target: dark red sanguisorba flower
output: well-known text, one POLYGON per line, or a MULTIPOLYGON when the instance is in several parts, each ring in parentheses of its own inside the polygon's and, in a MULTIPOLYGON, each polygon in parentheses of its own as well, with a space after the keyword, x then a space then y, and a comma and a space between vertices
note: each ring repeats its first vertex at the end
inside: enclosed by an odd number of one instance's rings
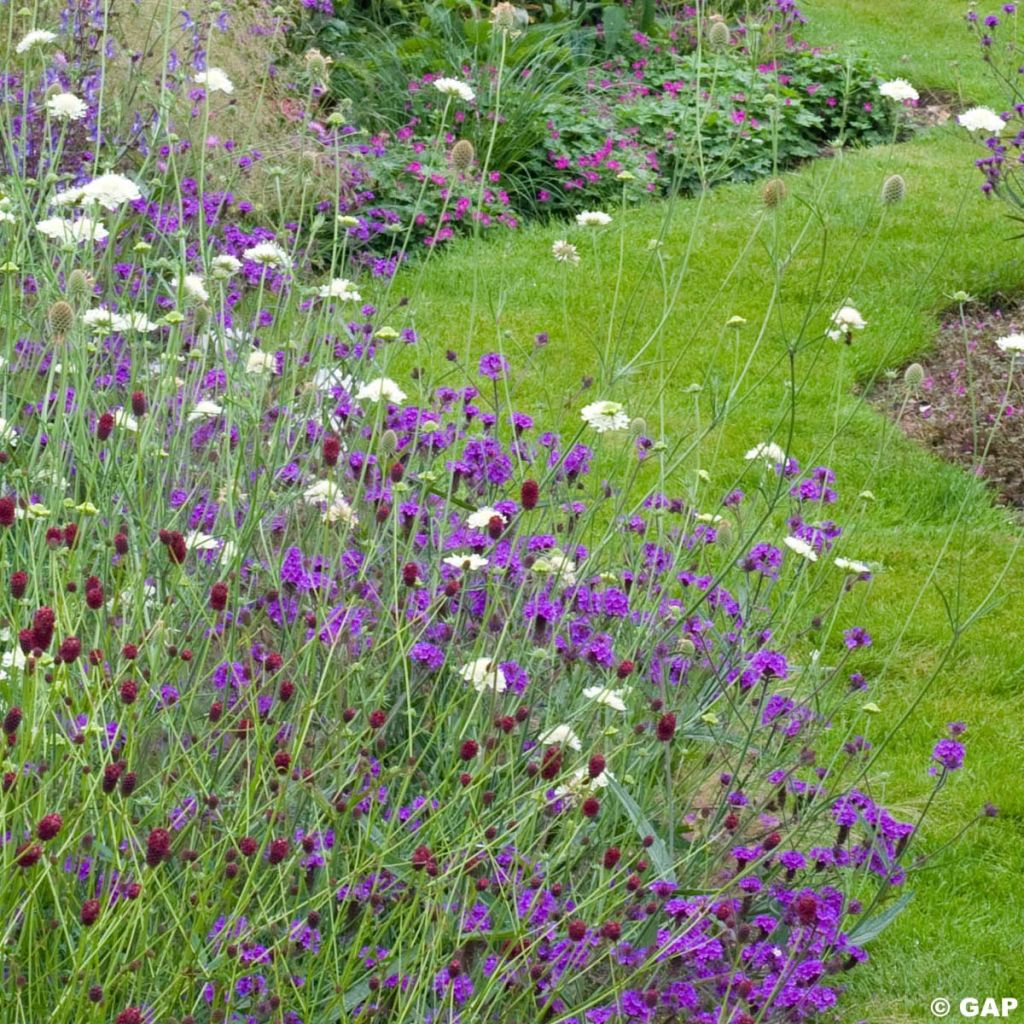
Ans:
POLYGON ((21 598, 25 594, 29 580, 27 572, 19 570, 11 574, 9 583, 11 595, 15 598, 21 598))
POLYGON ((600 810, 600 803, 597 798, 592 796, 585 799, 581 807, 582 814, 588 818, 592 818, 596 817, 600 810))
POLYGON ((61 661, 67 663, 72 663, 81 655, 81 642, 78 637, 70 636, 65 639, 60 645, 58 652, 58 656, 61 661))
POLYGON ((57 836, 62 828, 63 822, 62 816, 58 813, 52 813, 44 816, 38 823, 36 832, 39 839, 45 842, 57 836))
POLYGON ((474 740, 470 739, 463 742, 460 748, 460 758, 465 761, 472 760, 477 754, 479 750, 479 744, 474 740))
POLYGON ((116 1018, 115 1024, 144 1024, 144 1016, 141 1009, 134 1007, 128 1007, 120 1012, 116 1018))
POLYGON ((143 416, 147 410, 147 402, 145 394, 138 390, 131 393, 131 406, 133 414, 137 417, 143 416))
POLYGON ((675 715, 669 712, 662 715, 657 724, 656 729, 656 734, 659 741, 664 742, 669 742, 674 736, 676 729, 676 719, 675 715))
POLYGON ((5 527, 9 527, 14 524, 16 516, 16 507, 14 501, 8 497, 4 497, 0 499, 0 526, 5 527))
POLYGON ((593 754, 589 760, 588 765, 588 774, 590 778, 598 778, 604 772, 606 765, 606 760, 602 754, 593 754))
POLYGON ((5 714, 3 719, 2 726, 3 732, 8 735, 13 735, 17 730, 22 720, 22 710, 17 706, 12 706, 5 714))
POLYGON ((522 506, 525 510, 531 510, 535 508, 539 499, 539 486, 537 482, 531 479, 524 481, 521 487, 520 498, 522 506))
POLYGON ((98 419, 96 429, 96 436, 101 441, 107 440, 113 432, 115 422, 113 414, 109 412, 103 412, 98 419))
POLYGON ((133 703, 137 699, 138 691, 137 683, 132 679, 128 679, 122 682, 119 692, 122 703, 129 705, 133 703))
POLYGON ((170 854, 170 834, 164 828, 153 828, 147 837, 146 861, 149 866, 155 868, 170 854))
POLYGON ((268 862, 275 865, 281 863, 288 854, 289 842, 287 838, 276 838, 271 841, 269 845, 268 856, 268 862))
POLYGON ((99 915, 101 907, 98 899, 88 899, 82 905, 80 913, 80 919, 82 924, 88 927, 95 923, 99 915))
POLYGON ((209 601, 211 608, 216 611, 222 611, 226 608, 228 595, 228 587, 226 583, 222 582, 217 582, 211 587, 209 601))
POLYGON ((53 639, 55 621, 56 617, 54 611, 45 605, 35 613, 32 629, 32 647, 44 651, 48 649, 53 639))
POLYGON ((36 844, 31 844, 26 842, 21 844, 16 848, 15 855, 15 862, 19 867, 26 868, 34 866, 41 858, 43 851, 42 845, 36 844))
POLYGON ((585 922, 580 919, 573 919, 568 926, 568 934, 570 939, 575 942, 582 941, 587 932, 587 927, 585 922))
POLYGON ((340 456, 341 448, 340 440, 335 435, 328 435, 323 439, 322 446, 322 454, 325 464, 332 467, 336 465, 340 456))

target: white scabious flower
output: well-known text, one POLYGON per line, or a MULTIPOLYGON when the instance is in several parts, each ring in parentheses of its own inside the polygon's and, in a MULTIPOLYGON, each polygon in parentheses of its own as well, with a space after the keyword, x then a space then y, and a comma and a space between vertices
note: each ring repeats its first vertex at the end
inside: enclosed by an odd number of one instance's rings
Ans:
POLYGON ((579 263, 580 259, 576 246, 566 240, 556 240, 552 245, 552 255, 556 261, 575 265, 579 263))
POLYGON ((79 121, 86 117, 88 110, 88 105, 79 97, 71 93, 64 92, 52 96, 45 102, 45 109, 54 120, 61 121, 79 121))
POLYGON ((257 375, 264 374, 272 374, 276 372, 277 361, 274 353, 257 350, 253 350, 248 357, 246 365, 246 373, 257 375))
POLYGON ((632 688, 614 689, 596 686, 583 689, 583 697, 621 712, 627 711, 624 699, 632 688))
POLYGON ((905 79, 899 78, 879 84, 879 91, 882 95, 897 102, 914 101, 919 99, 918 91, 905 79))
POLYGON ((199 531, 192 530, 185 534, 185 542, 188 549, 200 552, 219 551, 219 562, 230 562, 237 552, 237 546, 231 541, 225 541, 199 531))
POLYGON ((595 777, 590 777, 589 767, 582 767, 574 770, 567 783, 556 787, 555 796, 562 799, 574 796, 583 791, 601 789, 606 788, 615 777, 610 771, 605 770, 595 777))
POLYGON ((84 187, 77 187, 65 189, 54 195, 51 201, 51 206, 61 207, 80 204, 85 194, 84 187))
POLYGON ((211 67, 205 71, 197 73, 193 79, 196 84, 203 85, 211 92, 223 92, 228 95, 234 92, 234 86, 227 74, 221 68, 211 67))
POLYGON ((57 35, 51 31, 45 30, 31 30, 19 42, 15 48, 16 53, 23 54, 32 49, 51 43, 57 39, 57 35))
POLYGON ((782 541, 788 548, 807 560, 813 562, 817 562, 818 556, 812 545, 800 538, 788 536, 782 541))
POLYGON ((354 510, 345 499, 338 495, 325 507, 322 518, 324 523, 335 523, 339 522, 348 527, 355 527, 358 523, 358 517, 354 510))
POLYGON ((773 442, 759 444, 747 451, 744 457, 747 461, 763 460, 770 466, 786 463, 787 457, 785 451, 778 445, 773 442))
POLYGON ((97 335, 104 335, 125 330, 127 326, 127 318, 113 311, 105 309, 90 309, 85 312, 82 317, 83 322, 97 335))
POLYGON ((138 421, 122 408, 114 411, 114 420, 117 427, 134 433, 138 433, 138 421))
POLYGON ((507 685, 497 663, 490 658, 482 657, 467 663, 458 670, 461 678, 472 685, 476 691, 482 693, 491 691, 499 693, 506 691, 507 685))
POLYGON ((106 173, 92 180, 81 188, 81 202, 94 201, 110 212, 115 210, 124 203, 137 201, 142 198, 138 186, 128 178, 116 173, 106 173))
POLYGON ((496 516, 500 518, 503 523, 507 522, 505 515, 494 508, 485 506, 470 514, 467 518, 466 525, 472 529, 485 529, 489 526, 490 520, 496 516))
POLYGON ((239 271, 242 266, 241 262, 235 257, 229 254, 215 256, 211 262, 211 273, 213 277, 220 280, 224 280, 230 277, 239 271))
POLYGON ((582 211, 575 216, 576 223, 581 226, 595 227, 596 226, 605 226, 611 223, 612 219, 610 215, 602 211, 582 211))
POLYGON ((834 564, 840 569, 851 573, 862 574, 871 572, 870 567, 865 563, 838 557, 834 559, 834 564))
POLYGON ((311 383, 317 391, 327 391, 338 388, 351 392, 356 383, 353 377, 336 368, 320 368, 314 375, 311 383))
POLYGON ((10 650, 4 652, 0 658, 0 680, 5 680, 9 678, 9 673, 11 669, 19 670, 24 670, 27 663, 27 657, 22 651, 18 645, 10 650))
POLYGON ((405 401, 406 395, 393 380, 386 378, 377 378, 361 386, 355 397, 355 401, 370 401, 377 402, 383 400, 398 405, 405 401))
POLYGON ((335 278, 327 285, 321 286, 318 290, 318 295, 322 298, 333 298, 345 301, 361 301, 361 297, 353 282, 343 278, 335 278))
POLYGON ((557 549, 553 549, 544 555, 536 559, 530 567, 532 573, 544 575, 550 575, 556 578, 559 583, 570 587, 575 586, 578 580, 577 575, 577 568, 574 562, 562 552, 557 549))
POLYGON ((2 417, 0 417, 0 442, 10 447, 16 447, 18 438, 12 425, 2 417))
POLYGON ((826 332, 827 336, 834 341, 845 340, 849 342, 853 332, 864 329, 867 325, 860 312, 851 305, 845 303, 831 315, 830 326, 826 332))
POLYGON ((1014 333, 1009 335, 998 338, 995 343, 1000 350, 1004 352, 1024 352, 1024 334, 1014 333))
POLYGON ((36 228, 43 235, 54 240, 72 244, 76 244, 89 240, 100 243, 109 237, 109 233, 101 222, 85 216, 73 221, 58 217, 51 217, 37 223, 36 228))
POLYGON ((144 312, 134 311, 124 315, 123 320, 122 330, 130 330, 142 333, 149 333, 158 329, 160 325, 150 320, 144 312))
POLYGON ((206 419, 217 418, 223 414, 223 407, 211 400, 204 400, 197 403, 190 412, 188 416, 188 422, 194 422, 206 419))
POLYGON ((970 131, 983 131, 991 133, 998 133, 1006 126, 1002 117, 988 107, 977 106, 970 109, 959 115, 957 119, 958 123, 970 131))
POLYGON ((545 745, 565 745, 576 751, 582 751, 582 745, 580 739, 568 725, 562 724, 551 728, 538 737, 538 743, 545 745))
POLYGON ((269 267, 288 268, 291 264, 291 260, 287 252, 275 242, 265 241, 244 250, 243 257, 247 260, 269 267))
POLYGON ((207 302, 210 298, 201 274, 191 273, 173 279, 172 283, 175 290, 181 289, 186 297, 202 302, 207 302))
POLYGON ((17 218, 7 210, 4 209, 0 209, 0 223, 17 223, 17 218))
POLYGON ((602 433, 627 429, 631 420, 621 403, 607 400, 601 400, 590 404, 581 409, 581 418, 593 429, 598 433, 602 433))
POLYGON ((482 569, 488 565, 488 559, 473 553, 457 553, 443 558, 443 563, 457 569, 465 571, 477 571, 482 569))
POLYGON ((467 84, 457 79, 444 77, 435 80, 433 84, 437 91, 446 96, 459 98, 465 102, 472 102, 475 98, 475 94, 472 88, 467 84))

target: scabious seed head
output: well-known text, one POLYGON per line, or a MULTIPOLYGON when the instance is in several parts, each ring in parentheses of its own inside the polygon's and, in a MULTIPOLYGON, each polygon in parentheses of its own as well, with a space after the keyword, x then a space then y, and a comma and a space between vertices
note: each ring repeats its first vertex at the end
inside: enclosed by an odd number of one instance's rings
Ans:
POLYGON ((925 377, 925 372, 923 366, 918 363, 913 363, 908 366, 904 372, 904 385, 911 391, 916 391, 923 384, 925 377))
POLYGON ((730 45, 731 37, 730 30, 727 23, 719 17, 712 19, 708 27, 707 36, 709 45, 715 49, 725 49, 730 45))
POLYGON ((785 199, 788 193, 788 189, 784 181, 779 178, 773 178, 766 182, 762 189, 761 196, 763 204, 770 209, 777 208, 785 199))
POLYGON ((49 306, 47 317, 50 328, 58 338, 62 338, 73 328, 75 321, 75 314, 72 306, 67 301, 59 300, 49 306))
POLYGON ((393 429, 388 429, 381 434, 380 443, 381 451, 387 455, 392 455, 397 452, 398 444, 398 438, 396 433, 393 429))
POLYGON ((66 299, 75 306, 79 305, 92 293, 95 282, 91 275, 80 269, 74 269, 68 276, 65 292, 66 299))
POLYGON ((469 169, 472 164, 475 157, 475 151, 472 143, 466 139, 461 139, 456 142, 451 151, 450 158, 452 165, 459 171, 463 173, 469 169))
POLYGON ((904 178, 899 174, 893 174, 886 178, 883 184, 881 192, 881 198, 884 203, 889 204, 894 204, 902 201, 906 193, 906 183, 904 178))

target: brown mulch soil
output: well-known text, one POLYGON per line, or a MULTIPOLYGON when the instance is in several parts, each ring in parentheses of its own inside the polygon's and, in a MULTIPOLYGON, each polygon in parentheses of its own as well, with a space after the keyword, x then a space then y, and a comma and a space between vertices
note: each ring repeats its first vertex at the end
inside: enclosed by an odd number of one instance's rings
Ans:
POLYGON ((1004 502, 1024 509, 1024 354, 1018 353, 1015 361, 995 345, 997 337, 1024 332, 1024 304, 1018 302, 993 306, 973 305, 965 308, 966 331, 955 311, 944 319, 932 351, 918 361, 924 369, 924 381, 912 391, 903 380, 904 367, 894 380, 880 381, 869 398, 898 424, 905 434, 944 458, 987 480, 1004 502))

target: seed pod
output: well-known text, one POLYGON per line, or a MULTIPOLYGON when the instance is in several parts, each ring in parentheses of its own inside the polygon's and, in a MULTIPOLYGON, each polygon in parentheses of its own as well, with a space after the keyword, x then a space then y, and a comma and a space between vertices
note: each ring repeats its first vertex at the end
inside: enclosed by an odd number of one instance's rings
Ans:
POLYGON ((784 181, 779 178, 773 178, 766 182, 762 189, 761 197, 764 204, 767 208, 772 209, 776 208, 783 202, 787 195, 788 190, 784 181))
POLYGON ((75 314, 71 305, 67 301, 58 300, 49 307, 47 314, 48 322, 53 333, 58 340, 62 340, 75 323, 75 314))
POLYGON ((66 298, 74 305, 79 305, 91 294, 95 283, 93 277, 81 269, 75 269, 68 275, 66 290, 66 298))
POLYGON ((915 391, 922 385, 925 377, 925 372, 923 366, 918 363, 912 363, 904 370, 904 383, 908 390, 915 391))
POLYGON ((380 445, 382 452, 389 454, 393 454, 397 451, 398 441, 397 435, 394 430, 388 429, 381 434, 380 445))
POLYGON ((451 163, 457 170, 463 173, 469 169, 472 164, 475 157, 475 151, 472 143, 466 139, 461 139, 456 142, 451 151, 450 156, 451 163))
POLYGON ((881 198, 884 204, 894 204, 902 201, 906 193, 906 183, 904 178, 899 174, 893 174, 885 179, 881 192, 881 198))
POLYGON ((719 50, 725 49, 730 45, 731 39, 731 34, 728 26, 725 21, 716 19, 712 21, 709 26, 707 35, 709 46, 714 49, 719 50))

